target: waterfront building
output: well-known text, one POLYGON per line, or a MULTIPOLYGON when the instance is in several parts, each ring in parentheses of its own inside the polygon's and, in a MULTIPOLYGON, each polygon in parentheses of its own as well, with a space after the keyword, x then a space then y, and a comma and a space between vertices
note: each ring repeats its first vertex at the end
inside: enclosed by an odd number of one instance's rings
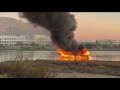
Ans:
POLYGON ((45 45, 50 44, 52 44, 52 40, 51 40, 50 36, 42 35, 34 35, 34 38, 35 44, 45 45))
POLYGON ((35 35, 31 36, 25 35, 0 35, 0 45, 2 45, 6 46, 7 45, 14 46, 18 43, 27 44, 32 44, 33 43, 42 45, 51 44, 52 42, 49 36, 41 35, 35 35))

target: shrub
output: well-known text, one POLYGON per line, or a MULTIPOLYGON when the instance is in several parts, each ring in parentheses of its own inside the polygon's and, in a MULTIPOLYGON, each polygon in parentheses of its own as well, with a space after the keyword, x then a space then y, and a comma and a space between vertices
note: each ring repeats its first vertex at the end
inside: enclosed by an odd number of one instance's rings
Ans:
POLYGON ((15 61, 11 62, 8 62, 8 64, 3 66, 7 66, 5 67, 1 69, 0 68, 0 73, 5 74, 9 75, 8 76, 8 77, 19 78, 49 78, 54 77, 55 74, 49 71, 49 69, 45 67, 37 66, 33 66, 32 63, 34 61, 15 61))

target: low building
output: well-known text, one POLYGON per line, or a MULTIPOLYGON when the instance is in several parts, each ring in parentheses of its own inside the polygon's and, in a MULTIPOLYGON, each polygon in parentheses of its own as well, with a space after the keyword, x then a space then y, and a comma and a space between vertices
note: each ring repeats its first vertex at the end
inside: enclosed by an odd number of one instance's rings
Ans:
POLYGON ((94 40, 89 41, 87 40, 82 40, 78 41, 79 43, 80 44, 95 44, 97 42, 94 40))
POLYGON ((18 42, 22 43, 27 44, 33 43, 34 41, 27 38, 25 37, 27 36, 19 35, 21 36, 17 35, 1 35, 0 38, 0 44, 3 45, 9 45, 13 46, 17 44, 18 42))
POLYGON ((34 38, 35 44, 45 45, 50 44, 52 44, 52 41, 50 37, 45 35, 34 35, 34 38))
POLYGON ((17 42, 21 42, 24 43, 25 37, 23 36, 19 36, 7 35, 3 35, 1 36, 0 37, 0 44, 3 45, 10 45, 14 46, 17 42))
POLYGON ((114 40, 114 45, 120 45, 120 40, 114 40))
POLYGON ((22 43, 23 44, 32 44, 33 43, 42 45, 51 44, 52 42, 49 36, 41 35, 35 35, 31 36, 23 35, 1 35, 0 38, 0 45, 2 45, 7 46, 5 45, 15 46, 18 42, 18 44, 22 43))
POLYGON ((103 45, 105 44, 106 45, 113 45, 114 43, 114 41, 112 40, 98 40, 98 44, 99 43, 103 45))

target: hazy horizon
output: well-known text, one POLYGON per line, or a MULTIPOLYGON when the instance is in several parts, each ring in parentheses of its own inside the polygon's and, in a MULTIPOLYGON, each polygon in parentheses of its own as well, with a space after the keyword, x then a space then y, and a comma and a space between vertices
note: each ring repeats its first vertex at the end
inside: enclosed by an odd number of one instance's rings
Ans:
MULTIPOLYGON (((75 38, 78 40, 95 40, 108 39, 119 40, 120 36, 120 13, 118 12, 79 12, 75 13, 74 11, 74 13, 77 23, 77 28, 75 32, 75 38)), ((9 17, 14 18, 20 20, 24 20, 20 18, 19 17, 17 12, 0 12, 0 17, 9 17)))

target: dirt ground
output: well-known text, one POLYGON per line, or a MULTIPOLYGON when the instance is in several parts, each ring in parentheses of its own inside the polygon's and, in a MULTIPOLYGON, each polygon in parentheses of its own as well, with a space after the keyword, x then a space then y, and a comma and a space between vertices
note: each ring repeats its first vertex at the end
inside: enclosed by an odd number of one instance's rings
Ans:
MULTIPOLYGON (((45 68, 49 69, 48 70, 47 72, 49 72, 55 74, 55 78, 120 78, 120 61, 96 61, 98 60, 94 61, 64 61, 56 60, 58 61, 50 60, 37 60, 33 61, 32 59, 31 61, 27 60, 29 61, 24 61, 22 62, 25 67, 27 67, 26 65, 27 63, 29 64, 29 62, 31 66, 37 69, 42 68, 40 67, 45 68)), ((16 64, 14 65, 12 61, 8 62, 6 62, 0 63, 0 69, 1 73, 6 74, 6 71, 8 71, 8 69, 13 68, 8 66, 10 65, 15 66, 16 66, 16 64)), ((17 67, 21 63, 17 61, 17 62, 15 61, 15 63, 17 63, 17 67)), ((1 77, 6 77, 6 75, 5 75, 1 77)), ((28 69, 29 67, 29 66, 28 64, 28 69)), ((15 69, 17 70, 17 68, 15 69)), ((12 73, 11 71, 10 73, 12 73)))
POLYGON ((42 61, 38 60, 36 61, 37 65, 46 66, 50 68, 51 70, 51 72, 56 72, 59 74, 55 77, 66 78, 70 78, 68 77, 73 78, 71 77, 78 78, 119 78, 120 76, 120 61, 93 61, 87 62, 83 61, 79 62, 61 61, 42 61))
POLYGON ((54 78, 120 78, 120 76, 115 76, 103 74, 95 74, 85 73, 81 73, 74 72, 70 73, 60 73, 54 78))

